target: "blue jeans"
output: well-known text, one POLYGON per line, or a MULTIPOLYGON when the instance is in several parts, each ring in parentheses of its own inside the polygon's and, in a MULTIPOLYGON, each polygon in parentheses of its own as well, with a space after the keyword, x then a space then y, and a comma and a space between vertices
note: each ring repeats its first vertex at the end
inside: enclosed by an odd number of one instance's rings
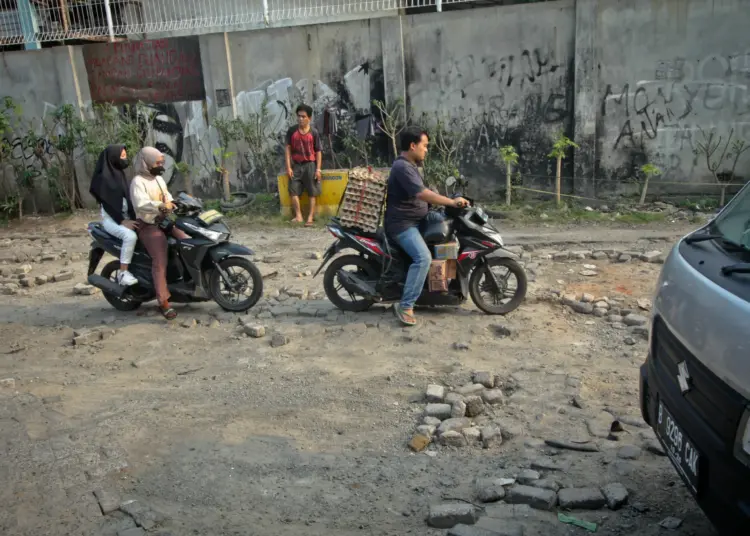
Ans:
POLYGON ((401 300, 401 307, 408 310, 413 308, 422 291, 429 272, 432 259, 430 250, 421 235, 417 226, 410 228, 394 237, 399 246, 408 254, 412 261, 408 271, 401 300))

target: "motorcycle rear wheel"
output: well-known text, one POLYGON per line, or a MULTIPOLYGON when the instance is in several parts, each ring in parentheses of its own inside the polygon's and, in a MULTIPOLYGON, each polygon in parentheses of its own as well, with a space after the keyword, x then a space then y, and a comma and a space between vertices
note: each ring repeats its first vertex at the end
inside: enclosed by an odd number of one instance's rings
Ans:
POLYGON ((227 286, 218 270, 214 269, 211 274, 209 281, 209 288, 212 299, 223 309, 230 312, 244 312, 255 306, 262 296, 263 290, 263 278, 258 268, 250 261, 242 257, 230 257, 221 261, 219 265, 225 272, 229 273, 232 282, 242 285, 243 292, 249 284, 253 284, 248 298, 235 303, 226 298, 223 293, 227 286), (246 277, 232 271, 232 268, 237 268, 246 272, 250 276, 246 277))
MULTIPOLYGON (((516 309, 524 299, 527 291, 527 277, 523 267, 514 260, 507 258, 486 258, 486 264, 478 266, 474 269, 470 277, 469 284, 469 289, 472 300, 479 309, 488 314, 495 315, 504 315, 509 313, 516 309), (517 281, 515 292, 512 297, 508 302, 497 304, 493 304, 487 303, 482 295, 480 287, 483 276, 486 276, 485 269, 500 266, 507 268, 509 274, 514 275, 517 281)), ((503 297, 505 297, 505 289, 503 289, 503 297)))
MULTIPOLYGON (((127 290, 122 299, 103 291, 104 298, 117 310, 125 312, 133 311, 139 308, 144 303, 131 297, 128 297, 130 290, 127 290)), ((114 260, 105 265, 100 275, 106 279, 115 280, 120 268, 120 260, 114 260)))
POLYGON ((357 255, 345 255, 332 261, 326 270, 324 276, 324 288, 326 295, 334 306, 341 310, 351 312, 363 312, 371 308, 375 301, 366 298, 356 299, 356 295, 350 294, 351 300, 344 299, 339 295, 338 290, 344 287, 338 282, 338 272, 345 267, 356 267, 357 274, 362 272, 369 277, 376 277, 375 271, 370 263, 363 258, 357 255))

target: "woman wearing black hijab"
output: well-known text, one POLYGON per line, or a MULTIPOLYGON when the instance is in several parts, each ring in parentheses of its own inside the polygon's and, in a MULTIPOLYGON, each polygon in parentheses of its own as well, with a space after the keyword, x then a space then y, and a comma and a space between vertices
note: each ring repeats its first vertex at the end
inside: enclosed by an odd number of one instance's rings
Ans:
POLYGON ((137 240, 136 232, 138 228, 134 209, 129 197, 129 186, 124 171, 129 165, 125 145, 110 145, 100 154, 91 182, 90 193, 101 205, 102 225, 108 233, 122 240, 120 260, 121 265, 117 280, 120 285, 129 286, 136 284, 137 280, 128 270, 137 240))

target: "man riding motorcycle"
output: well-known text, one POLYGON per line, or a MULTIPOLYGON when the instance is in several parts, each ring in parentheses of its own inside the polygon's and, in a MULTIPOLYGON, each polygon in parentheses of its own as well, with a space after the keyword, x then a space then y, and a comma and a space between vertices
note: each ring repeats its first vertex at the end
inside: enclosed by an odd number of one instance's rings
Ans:
POLYGON ((401 153, 392 166, 388 180, 386 209, 384 220, 385 231, 389 238, 395 241, 412 260, 407 275, 400 303, 394 306, 394 313, 402 324, 412 326, 416 324, 413 308, 422 291, 429 272, 432 255, 419 230, 420 222, 428 215, 428 204, 460 208, 469 205, 468 201, 462 198, 451 199, 427 189, 418 170, 418 165, 422 164, 428 152, 429 137, 426 131, 416 126, 411 126, 403 129, 399 140, 401 153))

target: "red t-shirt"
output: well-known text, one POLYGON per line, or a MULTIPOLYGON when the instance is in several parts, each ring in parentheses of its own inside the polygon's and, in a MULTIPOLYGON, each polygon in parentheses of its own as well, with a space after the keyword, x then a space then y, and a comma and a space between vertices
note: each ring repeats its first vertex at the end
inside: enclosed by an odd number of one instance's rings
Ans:
POLYGON ((287 133, 287 145, 291 147, 291 158, 295 163, 316 162, 316 153, 322 151, 321 146, 320 137, 316 129, 312 128, 305 134, 301 133, 298 127, 291 127, 287 133))

